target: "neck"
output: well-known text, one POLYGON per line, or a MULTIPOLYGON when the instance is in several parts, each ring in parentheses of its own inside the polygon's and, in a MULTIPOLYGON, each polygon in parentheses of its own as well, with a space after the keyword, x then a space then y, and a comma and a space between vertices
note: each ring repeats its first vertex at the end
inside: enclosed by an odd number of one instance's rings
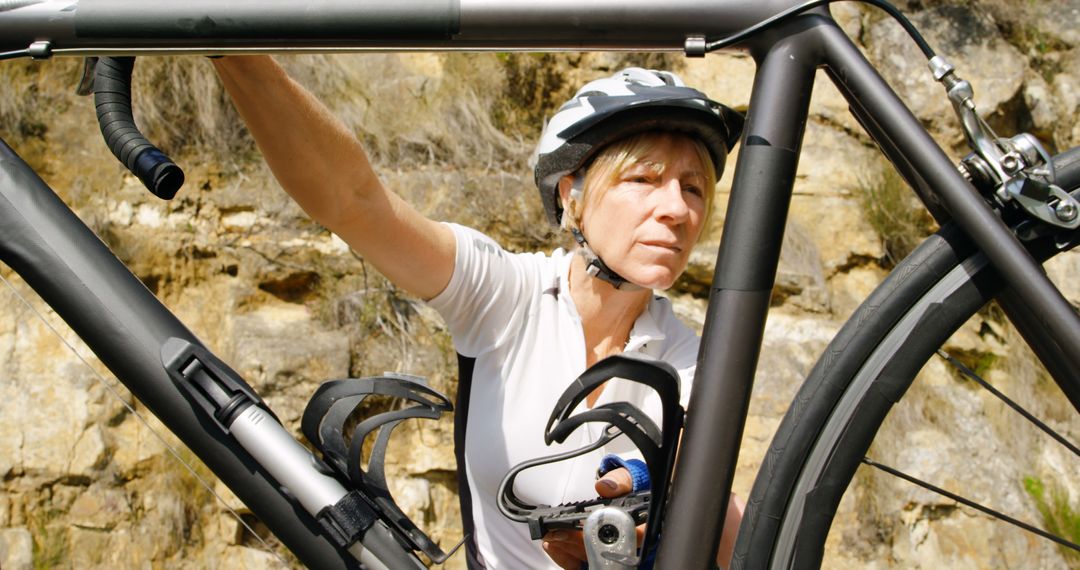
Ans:
POLYGON ((587 274, 584 259, 576 254, 571 262, 569 277, 570 293, 578 310, 582 323, 586 345, 587 367, 607 356, 621 352, 638 317, 646 308, 653 292, 648 289, 639 289, 632 291, 624 291, 615 288, 610 284, 587 274))

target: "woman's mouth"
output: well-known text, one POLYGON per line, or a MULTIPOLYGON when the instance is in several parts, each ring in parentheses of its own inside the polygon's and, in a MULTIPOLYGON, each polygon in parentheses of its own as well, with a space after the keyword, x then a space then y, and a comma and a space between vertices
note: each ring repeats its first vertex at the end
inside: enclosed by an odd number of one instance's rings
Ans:
POLYGON ((640 244, 652 249, 656 249, 678 253, 683 250, 677 242, 655 241, 644 241, 640 244))

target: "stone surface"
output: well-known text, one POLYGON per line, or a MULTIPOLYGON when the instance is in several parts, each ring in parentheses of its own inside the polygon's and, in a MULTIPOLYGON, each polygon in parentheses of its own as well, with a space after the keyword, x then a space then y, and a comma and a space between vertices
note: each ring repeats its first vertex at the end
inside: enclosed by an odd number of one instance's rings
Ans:
POLYGON ((263 306, 253 312, 236 317, 234 325, 233 353, 237 355, 233 365, 259 392, 266 393, 267 402, 283 420, 290 423, 298 422, 311 393, 324 381, 345 378, 349 376, 349 338, 332 331, 321 330, 312 320, 310 313, 303 305, 275 302, 263 306))
MULTIPOLYGON (((943 3, 913 15, 912 20, 932 45, 941 46, 937 50, 956 67, 958 74, 973 84, 977 106, 981 116, 988 117, 1000 112, 1021 90, 1027 65, 1019 51, 1003 39, 990 14, 971 6, 959 4, 943 3)), ((952 133, 956 144, 962 142, 950 103, 943 95, 944 89, 934 81, 926 66, 926 60, 902 28, 889 18, 878 20, 866 29, 865 39, 871 58, 901 97, 918 117, 939 132, 952 133)))
POLYGON ((269 570, 290 568, 286 561, 275 554, 252 548, 240 546, 229 546, 224 549, 220 556, 211 559, 221 568, 256 568, 269 570))
POLYGON ((156 458, 161 457, 166 453, 166 448, 162 441, 150 428, 154 428, 160 434, 163 429, 160 423, 151 418, 149 427, 133 415, 125 415, 120 423, 109 430, 113 448, 111 466, 123 476, 132 477, 152 467, 156 458))
POLYGON ((785 306, 782 310, 771 313, 766 324, 765 341, 759 361, 750 407, 748 421, 744 431, 737 472, 733 489, 744 497, 748 496, 751 485, 780 420, 821 352, 838 329, 838 323, 828 318, 791 312, 785 306))
POLYGON ((2 528, 0 532, 0 567, 11 570, 30 570, 34 568, 33 551, 33 537, 27 528, 2 528))
POLYGON ((1074 277, 1080 273, 1080 253, 1074 250, 1051 259, 1046 265, 1047 272, 1051 279, 1068 299, 1075 305, 1080 305, 1080 285, 1074 277))
POLYGON ((68 515, 72 524, 85 529, 106 531, 113 530, 125 513, 131 510, 131 505, 125 493, 121 490, 98 487, 92 487, 77 498, 68 511, 68 515))
POLYGON ((68 471, 74 477, 85 477, 92 476, 97 468, 101 467, 106 459, 107 450, 101 428, 97 425, 92 425, 85 430, 76 441, 73 449, 71 462, 68 471))
POLYGON ((996 16, 1017 26, 1026 34, 1034 50, 1045 49, 1048 42, 1061 42, 1071 47, 1080 46, 1080 32, 1073 26, 1062 23, 1080 21, 1080 3, 1076 0, 1056 0, 1052 2, 999 2, 1001 10, 994 11, 996 16))

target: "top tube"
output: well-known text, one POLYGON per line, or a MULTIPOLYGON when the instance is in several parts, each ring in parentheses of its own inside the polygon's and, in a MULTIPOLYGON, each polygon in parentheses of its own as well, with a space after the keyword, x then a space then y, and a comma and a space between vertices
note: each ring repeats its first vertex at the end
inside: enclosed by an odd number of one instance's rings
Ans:
POLYGON ((300 2, 289 0, 189 0, 182 2, 133 4, 128 0, 45 0, 22 7, 0 11, 0 51, 23 50, 35 42, 48 41, 51 55, 97 55, 121 52, 132 54, 185 51, 195 53, 383 50, 518 50, 541 51, 574 50, 683 50, 691 38, 715 39, 733 34, 786 9, 802 4, 804 0, 499 0, 327 0, 300 2))

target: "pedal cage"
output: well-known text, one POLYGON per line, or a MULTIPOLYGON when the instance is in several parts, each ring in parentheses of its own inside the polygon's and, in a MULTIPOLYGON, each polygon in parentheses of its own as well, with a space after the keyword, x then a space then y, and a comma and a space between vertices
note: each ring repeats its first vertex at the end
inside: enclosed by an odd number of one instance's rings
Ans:
POLYGON ((325 462, 360 495, 408 547, 421 552, 436 564, 441 564, 463 544, 464 540, 448 552, 444 551, 399 508, 388 489, 385 474, 385 455, 393 429, 406 419, 438 419, 443 413, 452 411, 453 406, 447 397, 425 385, 420 377, 386 372, 383 376, 329 381, 322 384, 314 394, 305 409, 302 419, 302 432, 321 451, 325 462), (402 401, 404 406, 356 420, 358 409, 372 396, 391 397, 402 401), (364 443, 373 432, 377 433, 367 461, 367 469, 363 468, 364 443), (345 438, 347 430, 352 436, 345 438))
POLYGON ((654 547, 662 526, 662 514, 684 419, 684 412, 679 399, 679 375, 671 365, 637 353, 625 353, 606 358, 588 369, 571 384, 559 399, 546 425, 544 437, 547 444, 564 441, 576 429, 586 423, 607 423, 604 434, 596 441, 580 449, 524 462, 512 468, 502 481, 498 495, 498 504, 501 512, 510 519, 528 524, 531 538, 540 539, 550 530, 582 527, 589 514, 601 507, 614 506, 623 509, 639 524, 649 521, 638 559, 627 562, 634 567, 654 547), (625 434, 641 453, 649 472, 652 489, 612 499, 599 499, 556 506, 533 505, 524 501, 513 492, 514 481, 520 473, 531 468, 570 459, 600 448, 621 434, 625 434), (612 402, 575 414, 574 410, 588 395, 605 382, 614 378, 635 382, 650 387, 659 395, 662 409, 662 425, 658 426, 649 416, 636 407, 625 402, 612 402))

